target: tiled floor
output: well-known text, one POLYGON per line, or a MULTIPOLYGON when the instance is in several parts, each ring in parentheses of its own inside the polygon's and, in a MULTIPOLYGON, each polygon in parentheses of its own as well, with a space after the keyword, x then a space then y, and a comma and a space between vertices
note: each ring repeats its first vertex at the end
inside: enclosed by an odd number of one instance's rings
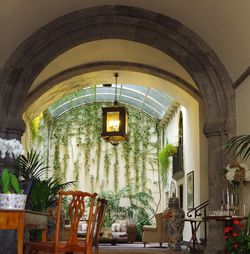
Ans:
POLYGON ((186 246, 182 246, 182 249, 178 251, 167 247, 167 245, 163 245, 162 249, 156 244, 151 244, 144 248, 143 244, 141 243, 135 243, 133 244, 118 244, 115 246, 113 246, 109 244, 100 244, 99 249, 99 254, 116 254, 114 253, 123 254, 144 254, 142 253, 149 254, 176 254, 195 253, 199 254, 203 253, 201 251, 191 252, 186 250, 186 246))

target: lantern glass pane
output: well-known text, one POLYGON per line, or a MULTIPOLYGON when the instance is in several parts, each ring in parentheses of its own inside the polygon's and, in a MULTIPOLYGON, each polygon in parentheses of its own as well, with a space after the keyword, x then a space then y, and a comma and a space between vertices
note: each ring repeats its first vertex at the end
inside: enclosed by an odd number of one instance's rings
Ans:
POLYGON ((120 123, 120 112, 107 112, 107 127, 106 125, 107 132, 117 132, 119 131, 120 123))

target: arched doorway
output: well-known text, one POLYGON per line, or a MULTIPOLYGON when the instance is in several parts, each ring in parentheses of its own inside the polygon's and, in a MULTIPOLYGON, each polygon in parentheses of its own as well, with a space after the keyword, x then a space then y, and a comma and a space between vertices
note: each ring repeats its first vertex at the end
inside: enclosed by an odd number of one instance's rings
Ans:
MULTIPOLYGON (((182 24, 172 19, 143 9, 121 6, 105 6, 81 10, 61 17, 41 28, 19 46, 6 63, 4 68, 0 74, 1 85, 0 90, 1 115, 0 132, 1 137, 16 137, 20 138, 24 130, 22 115, 29 90, 33 82, 46 65, 59 55, 77 45, 91 41, 111 38, 128 40, 142 43, 155 48, 170 56, 180 63, 190 75, 198 87, 205 109, 205 119, 204 132, 208 139, 208 152, 209 186, 210 208, 215 209, 220 207, 220 198, 217 194, 221 188, 221 178, 220 171, 215 169, 221 168, 224 162, 224 156, 220 148, 227 138, 235 133, 236 127, 235 118, 236 120, 234 93, 231 81, 224 67, 213 51, 195 34, 182 24)), ((219 239, 218 234, 211 233, 213 239, 219 239)), ((210 232, 216 232, 216 226, 210 232)), ((161 72, 155 75, 162 76, 161 72)))

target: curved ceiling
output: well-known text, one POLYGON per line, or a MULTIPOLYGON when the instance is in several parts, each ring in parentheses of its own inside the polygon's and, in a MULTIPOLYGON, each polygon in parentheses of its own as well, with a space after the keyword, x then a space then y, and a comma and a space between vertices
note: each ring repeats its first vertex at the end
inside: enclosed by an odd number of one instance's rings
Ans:
MULTIPOLYGON (((71 49, 60 55, 49 64, 46 67, 35 80, 29 92, 32 92, 45 82, 48 79, 56 75, 57 74, 77 66, 83 66, 92 63, 98 63, 95 65, 100 65, 104 62, 114 63, 122 60, 123 63, 129 63, 132 65, 138 63, 162 70, 174 74, 179 78, 184 80, 197 90, 197 87, 192 79, 185 69, 175 60, 157 49, 141 43, 118 39, 106 39, 104 40, 99 40, 85 43, 71 49)), ((121 75, 120 79, 122 83, 125 83, 121 75)), ((120 68, 125 64, 121 64, 120 68)))
POLYGON ((27 106, 26 113, 30 119, 34 118, 36 116, 41 112, 48 108, 51 104, 63 97, 61 96, 67 95, 71 92, 78 91, 79 89, 106 83, 112 83, 114 80, 114 72, 119 72, 119 84, 133 84, 139 86, 143 86, 148 88, 152 88, 167 93, 174 101, 179 102, 184 106, 189 105, 191 100, 195 100, 190 94, 180 87, 165 79, 157 77, 157 76, 141 72, 134 71, 130 71, 115 69, 108 69, 106 70, 102 70, 90 72, 84 74, 73 76, 73 77, 59 83, 51 88, 45 92, 38 98, 33 102, 31 106, 27 106))
POLYGON ((225 66, 234 82, 248 67, 250 60, 250 34, 247 29, 250 22, 250 0, 244 0, 233 1, 223 0, 208 0, 210 1, 184 0, 163 0, 145 1, 123 0, 69 0, 38 0, 34 1, 26 0, 16 0, 14 1, 2 1, 0 11, 0 33, 5 36, 1 36, 0 59, 0 66, 4 66, 4 63, 21 42, 27 38, 38 29, 49 22, 57 18, 70 12, 85 8, 103 5, 124 5, 138 7, 150 10, 170 17, 182 23, 192 30, 205 41, 217 54, 225 66))
POLYGON ((65 113, 73 108, 89 104, 101 102, 114 102, 115 100, 119 103, 131 106, 138 110, 147 114, 159 122, 164 116, 174 100, 168 94, 158 90, 141 86, 132 85, 126 84, 102 84, 104 85, 99 85, 81 89, 76 93, 70 94, 66 96, 48 108, 52 116, 52 117, 56 118, 65 113))

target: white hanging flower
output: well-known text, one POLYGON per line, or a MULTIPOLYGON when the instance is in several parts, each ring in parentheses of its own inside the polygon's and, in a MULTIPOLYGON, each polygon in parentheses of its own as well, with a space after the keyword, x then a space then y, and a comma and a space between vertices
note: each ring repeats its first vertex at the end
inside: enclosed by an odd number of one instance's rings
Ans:
POLYGON ((231 182, 239 182, 250 181, 250 171, 248 167, 245 163, 240 163, 236 161, 232 161, 232 162, 228 164, 226 168, 227 172, 226 175, 226 179, 231 182))
POLYGON ((22 144, 18 140, 14 139, 8 140, 0 138, 0 154, 2 159, 4 159, 6 157, 6 153, 10 154, 8 155, 10 156, 14 156, 14 158, 18 158, 17 157, 24 154, 24 149, 22 144))

